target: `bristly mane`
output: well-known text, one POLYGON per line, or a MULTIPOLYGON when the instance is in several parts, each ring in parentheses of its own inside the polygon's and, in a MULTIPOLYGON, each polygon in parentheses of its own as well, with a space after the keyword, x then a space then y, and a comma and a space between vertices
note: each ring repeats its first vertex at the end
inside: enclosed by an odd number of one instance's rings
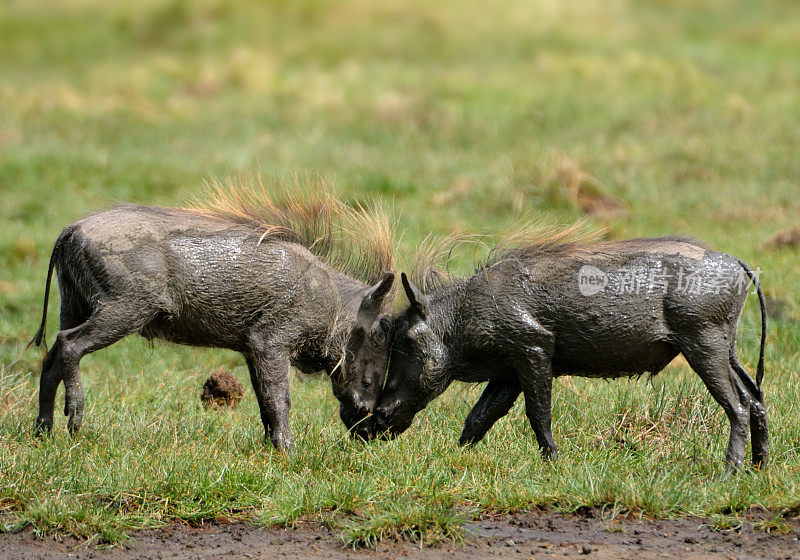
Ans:
POLYGON ((394 270, 394 229, 387 210, 374 202, 365 207, 360 204, 352 206, 344 203, 336 196, 330 184, 318 177, 295 179, 293 185, 273 179, 266 183, 259 175, 230 179, 224 182, 212 178, 207 183, 210 192, 190 205, 190 209, 201 213, 251 226, 256 230, 261 240, 278 239, 302 245, 329 265, 354 278, 370 284, 378 281, 384 272, 394 270))
POLYGON ((411 258, 411 263, 409 277, 424 293, 429 293, 437 288, 450 283, 458 277, 450 269, 450 264, 454 251, 468 242, 476 240, 470 235, 458 233, 453 233, 442 238, 433 234, 427 235, 411 258))
POLYGON ((490 252, 488 257, 481 268, 490 267, 502 261, 513 259, 524 259, 534 257, 539 254, 549 253, 567 250, 580 250, 590 248, 592 244, 602 239, 606 233, 605 229, 593 230, 589 229, 585 218, 566 226, 535 220, 518 221, 513 229, 513 233, 501 239, 490 252))
MULTIPOLYGON (((540 219, 526 217, 517 221, 510 234, 500 239, 489 251, 485 260, 476 264, 475 273, 505 260, 529 258, 539 254, 571 249, 576 250, 589 247, 604 236, 605 230, 589 231, 585 219, 566 226, 545 222, 540 219)), ((467 242, 486 246, 487 236, 460 233, 441 238, 427 237, 413 257, 410 278, 425 293, 429 293, 437 288, 457 280, 459 276, 451 272, 449 265, 454 250, 467 242)))

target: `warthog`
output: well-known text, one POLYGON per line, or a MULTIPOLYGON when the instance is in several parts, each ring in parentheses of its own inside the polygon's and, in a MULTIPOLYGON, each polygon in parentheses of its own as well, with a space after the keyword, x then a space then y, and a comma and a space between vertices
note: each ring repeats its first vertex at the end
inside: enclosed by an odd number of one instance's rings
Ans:
POLYGON ((526 413, 544 457, 555 457, 558 453, 551 431, 551 391, 553 377, 568 375, 609 378, 659 372, 681 352, 729 418, 731 429, 726 458, 736 468, 742 464, 749 423, 751 431, 753 464, 764 465, 768 457, 768 425, 762 390, 765 331, 765 305, 758 279, 740 259, 707 249, 693 241, 673 238, 643 239, 597 243, 565 242, 555 239, 501 252, 469 278, 445 280, 431 290, 420 289, 403 274, 402 281, 411 306, 395 320, 388 378, 375 413, 375 428, 397 434, 409 428, 415 414, 454 381, 489 382, 466 421, 460 440, 461 445, 478 442, 496 421, 508 412, 521 391, 524 395, 526 413), (740 366, 735 349, 736 326, 752 279, 761 303, 762 331, 756 382, 740 366))
POLYGON ((363 419, 373 410, 387 368, 390 315, 394 298, 391 229, 383 212, 349 208, 328 193, 310 191, 276 204, 265 190, 218 187, 215 198, 195 209, 124 206, 88 216, 65 228, 56 241, 50 260, 41 328, 32 342, 38 345, 44 340, 47 300, 53 269, 57 274, 61 298, 60 332, 43 361, 36 428, 40 432, 52 430, 55 392, 61 380, 65 385, 65 413, 71 433, 77 431, 83 420, 84 397, 79 372, 80 359, 133 333, 187 345, 226 348, 240 352, 245 358, 267 436, 277 449, 291 449, 289 377, 290 363, 303 372, 325 371, 330 375, 335 396, 341 401, 340 416, 349 429, 363 435, 368 428, 363 419))

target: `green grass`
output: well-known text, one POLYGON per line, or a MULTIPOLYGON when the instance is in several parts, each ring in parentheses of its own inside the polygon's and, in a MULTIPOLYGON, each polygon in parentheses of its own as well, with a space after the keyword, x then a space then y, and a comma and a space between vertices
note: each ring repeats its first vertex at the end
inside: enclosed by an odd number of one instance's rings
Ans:
MULTIPOLYGON (((357 544, 405 532, 423 540, 459 538, 463 521, 484 512, 524 510, 548 504, 568 510, 588 505, 655 516, 704 515, 723 528, 754 506, 775 512, 763 528, 781 530, 781 517, 800 508, 800 385, 800 254, 797 249, 766 251, 763 243, 772 233, 797 224, 800 213, 800 95, 800 11, 791 0, 763 3, 718 1, 602 2, 441 2, 344 0, 228 4, 222 1, 107 3, 84 1, 5 3, 0 10, 0 362, 0 530, 35 529, 119 540, 126 531, 179 520, 245 519, 273 525, 317 517, 357 544), (53 439, 32 439, 40 355, 22 351, 38 325, 49 251, 61 228, 82 215, 120 200, 150 204, 179 204, 202 191, 202 180, 256 169, 270 175, 317 172, 334 179, 351 199, 381 196, 400 214, 401 252, 408 254, 430 230, 442 234, 469 228, 509 228, 518 213, 532 212, 566 221, 581 217, 578 205, 565 194, 564 157, 594 178, 601 191, 626 203, 630 215, 605 223, 613 236, 693 235, 760 268, 766 292, 786 302, 786 319, 770 321, 765 384, 772 431, 772 463, 768 469, 730 476, 722 464, 728 429, 725 417, 691 370, 677 362, 651 382, 562 379, 555 383, 554 430, 562 457, 552 465, 541 461, 520 401, 474 450, 456 448, 460 427, 480 388, 456 385, 418 417, 411 430, 395 441, 365 444, 347 438, 326 380, 294 381, 292 423, 298 451, 287 458, 265 446, 252 392, 235 413, 204 412, 198 398, 204 377, 219 366, 231 368, 248 385, 241 358, 226 352, 182 348, 131 338, 82 361, 88 408, 80 436, 69 439, 60 416, 53 439)), ((752 372, 757 357, 758 314, 751 299, 739 330, 740 354, 752 372)), ((50 309, 49 332, 57 330, 56 301, 50 309)))

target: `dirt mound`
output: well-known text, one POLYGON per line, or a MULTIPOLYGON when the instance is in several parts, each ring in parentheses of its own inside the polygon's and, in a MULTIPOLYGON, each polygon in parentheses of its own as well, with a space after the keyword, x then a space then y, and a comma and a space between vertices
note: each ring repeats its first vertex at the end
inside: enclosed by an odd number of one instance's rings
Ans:
POLYGON ((239 403, 243 397, 243 385, 230 371, 221 368, 213 372, 203 385, 203 390, 200 399, 206 409, 210 407, 216 408, 225 407, 235 408, 239 403))

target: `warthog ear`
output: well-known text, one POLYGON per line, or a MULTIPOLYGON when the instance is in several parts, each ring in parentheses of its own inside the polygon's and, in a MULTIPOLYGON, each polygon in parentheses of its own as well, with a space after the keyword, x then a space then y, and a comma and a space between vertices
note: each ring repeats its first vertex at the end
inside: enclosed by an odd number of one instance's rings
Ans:
POLYGON ((405 292, 408 298, 412 308, 424 318, 428 316, 429 310, 429 304, 428 299, 419 289, 419 288, 410 281, 405 273, 401 273, 401 278, 405 292))
POLYGON ((381 280, 370 289, 364 297, 361 306, 368 306, 370 307, 381 304, 386 296, 391 290, 396 275, 392 272, 385 272, 381 280))

